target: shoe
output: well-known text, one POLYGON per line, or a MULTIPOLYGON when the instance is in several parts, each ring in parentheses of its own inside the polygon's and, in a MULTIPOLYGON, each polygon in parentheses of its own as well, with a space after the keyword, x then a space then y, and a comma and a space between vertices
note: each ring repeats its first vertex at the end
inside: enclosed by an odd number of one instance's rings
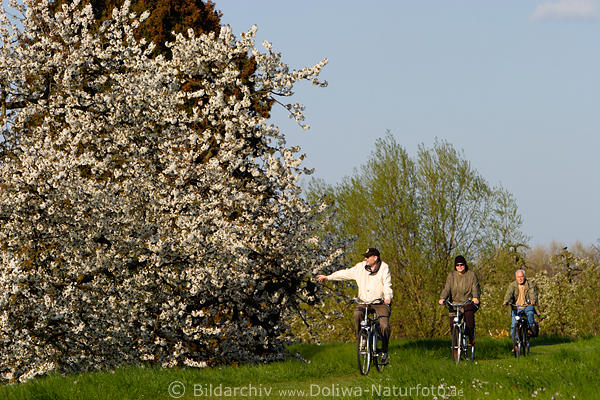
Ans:
POLYGON ((381 363, 383 364, 387 364, 389 360, 389 356, 387 352, 382 352, 381 355, 381 363))

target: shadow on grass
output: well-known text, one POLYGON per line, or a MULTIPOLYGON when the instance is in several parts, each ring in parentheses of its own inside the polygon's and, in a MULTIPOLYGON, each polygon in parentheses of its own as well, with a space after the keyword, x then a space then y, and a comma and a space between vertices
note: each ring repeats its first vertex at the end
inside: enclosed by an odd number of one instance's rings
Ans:
POLYGON ((576 339, 566 337, 548 336, 543 335, 532 339, 531 342, 536 344, 537 345, 550 345, 568 343, 576 341, 574 340, 576 339))
MULTIPOLYGON (((451 359, 451 337, 437 337, 439 338, 415 339, 391 339, 389 351, 396 356, 400 355, 404 358, 417 360, 421 358, 451 359)), ((349 361, 354 355, 355 343, 343 343, 337 342, 322 345, 306 344, 294 344, 288 348, 289 354, 288 359, 296 359, 295 354, 299 353, 303 359, 316 361, 320 360, 333 350, 339 352, 336 354, 346 357, 349 361)), ((512 342, 511 337, 499 338, 484 337, 476 339, 475 359, 480 361, 504 359, 511 356, 512 342)), ((576 339, 554 336, 542 336, 531 339, 532 350, 535 351, 536 346, 554 345, 574 342, 576 339)))
MULTIPOLYGON (((451 347, 451 339, 449 338, 440 338, 422 339, 406 340, 399 343, 392 342, 390 349, 402 352, 406 352, 418 354, 429 353, 441 358, 449 358, 451 355, 450 345, 451 347)), ((475 346, 475 356, 477 360, 493 360, 505 358, 509 354, 510 356, 511 342, 511 338, 498 339, 486 338, 476 339, 475 346)))
MULTIPOLYGON (((302 358, 307 359, 319 358, 322 353, 325 354, 332 350, 332 349, 336 347, 340 347, 345 348, 350 344, 348 343, 334 342, 321 345, 317 345, 312 343, 304 343, 294 344, 287 347, 289 359, 296 359, 296 354, 299 354, 302 358)), ((355 346, 355 344, 353 343, 350 345, 355 346)))

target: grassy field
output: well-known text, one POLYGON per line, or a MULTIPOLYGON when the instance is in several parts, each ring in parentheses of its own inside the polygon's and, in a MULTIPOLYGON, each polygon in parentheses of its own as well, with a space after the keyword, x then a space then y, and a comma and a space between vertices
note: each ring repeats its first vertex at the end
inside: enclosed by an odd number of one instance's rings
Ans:
POLYGON ((482 399, 600 399, 600 336, 574 341, 556 338, 538 338, 534 341, 530 357, 516 360, 510 353, 509 339, 484 338, 477 341, 475 364, 455 365, 450 358, 449 340, 438 339, 393 341, 390 348, 391 364, 382 374, 373 369, 368 376, 360 376, 356 368, 355 344, 297 345, 290 349, 293 354, 297 352, 311 363, 305 363, 293 358, 285 362, 254 366, 227 367, 211 369, 173 369, 129 367, 113 371, 63 377, 56 375, 37 379, 24 384, 0 386, 0 399, 12 400, 113 399, 199 399, 216 398, 239 399, 257 398, 274 399, 306 398, 319 399, 341 398, 482 399))

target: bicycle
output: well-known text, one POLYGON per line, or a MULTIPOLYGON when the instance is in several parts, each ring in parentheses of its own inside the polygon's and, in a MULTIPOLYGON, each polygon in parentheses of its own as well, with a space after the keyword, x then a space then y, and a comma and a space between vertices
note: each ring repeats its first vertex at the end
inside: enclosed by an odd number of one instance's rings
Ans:
POLYGON ((457 364, 459 364, 461 359, 465 359, 469 358, 471 364, 474 360, 475 344, 468 344, 468 339, 465 333, 465 327, 466 329, 463 313, 463 307, 473 301, 469 299, 462 303, 452 303, 446 300, 445 299, 444 303, 456 310, 456 315, 454 318, 454 323, 452 331, 452 347, 451 345, 452 356, 457 364), (470 348, 470 355, 468 354, 470 348))
POLYGON ((513 329, 513 348, 515 357, 518 358, 522 355, 525 356, 529 355, 530 349, 530 342, 528 333, 529 325, 527 316, 524 308, 519 310, 519 307, 529 306, 530 302, 522 304, 506 303, 517 310, 515 317, 516 322, 513 329))
POLYGON ((365 307, 364 319, 360 323, 360 328, 357 340, 357 358, 359 370, 362 375, 368 375, 372 361, 379 372, 383 372, 385 366, 389 363, 389 359, 382 361, 383 354, 377 346, 378 340, 381 342, 379 335, 379 327, 378 316, 371 316, 376 313, 372 306, 378 304, 383 304, 383 299, 380 298, 370 302, 362 302, 355 298, 352 302, 365 307))

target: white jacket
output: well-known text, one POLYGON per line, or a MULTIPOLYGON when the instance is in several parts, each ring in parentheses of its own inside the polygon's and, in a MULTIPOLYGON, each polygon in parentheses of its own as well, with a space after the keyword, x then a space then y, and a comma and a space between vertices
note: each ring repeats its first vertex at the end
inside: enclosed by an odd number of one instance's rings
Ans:
POLYGON ((372 275, 365 268, 366 262, 362 261, 353 267, 337 271, 327 276, 328 280, 338 281, 345 280, 355 280, 358 286, 358 297, 361 301, 366 302, 372 301, 378 298, 382 298, 391 300, 393 296, 391 284, 391 275, 389 267, 386 263, 382 262, 377 273, 372 275))

